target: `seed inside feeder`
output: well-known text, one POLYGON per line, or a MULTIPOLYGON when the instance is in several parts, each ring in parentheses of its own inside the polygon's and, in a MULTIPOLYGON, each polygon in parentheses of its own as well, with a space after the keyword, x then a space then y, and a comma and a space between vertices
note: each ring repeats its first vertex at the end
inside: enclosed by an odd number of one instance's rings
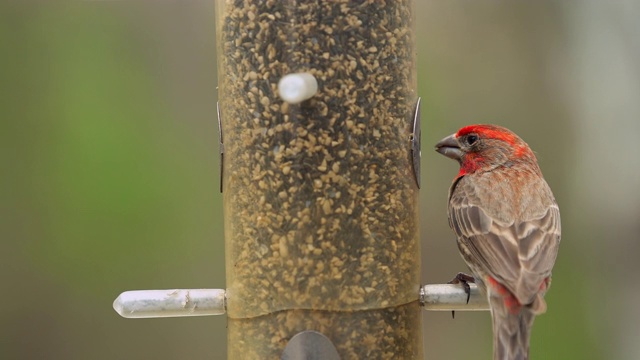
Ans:
POLYGON ((225 139, 224 186, 228 313, 230 318, 251 318, 289 309, 308 309, 324 311, 355 311, 397 306, 416 301, 420 282, 420 265, 417 216, 418 190, 413 176, 411 150, 413 115, 417 99, 411 18, 412 0, 388 2, 343 2, 339 6, 333 1, 302 1, 292 8, 288 2, 249 0, 238 2, 227 0, 221 12, 220 55, 220 108, 225 139), (292 84, 299 84, 295 101, 308 100, 296 105, 286 102, 292 84))

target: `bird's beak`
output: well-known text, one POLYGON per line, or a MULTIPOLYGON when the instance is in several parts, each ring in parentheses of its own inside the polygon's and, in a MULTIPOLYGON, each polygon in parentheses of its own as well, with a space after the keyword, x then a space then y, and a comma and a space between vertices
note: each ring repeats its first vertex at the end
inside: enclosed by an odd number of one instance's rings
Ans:
POLYGON ((457 140, 454 133, 453 134, 443 139, 437 143, 435 148, 437 152, 449 158, 456 160, 460 160, 462 156, 462 152, 460 148, 457 140))

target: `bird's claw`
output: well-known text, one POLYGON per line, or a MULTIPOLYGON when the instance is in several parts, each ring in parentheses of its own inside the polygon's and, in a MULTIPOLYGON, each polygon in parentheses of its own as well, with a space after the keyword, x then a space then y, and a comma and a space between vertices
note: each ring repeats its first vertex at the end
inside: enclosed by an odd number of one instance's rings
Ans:
MULTIPOLYGON (((448 282, 448 284, 462 284, 462 286, 464 290, 467 295, 466 303, 468 304, 470 299, 470 287, 469 283, 475 283, 475 279, 473 276, 460 272, 459 272, 453 279, 448 282)), ((455 311, 452 311, 452 318, 455 318, 455 311)))

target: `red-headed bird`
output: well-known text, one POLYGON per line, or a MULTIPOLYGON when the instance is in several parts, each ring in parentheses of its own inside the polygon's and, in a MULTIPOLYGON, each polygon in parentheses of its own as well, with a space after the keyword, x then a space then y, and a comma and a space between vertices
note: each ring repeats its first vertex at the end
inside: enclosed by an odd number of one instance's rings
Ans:
POLYGON ((463 258, 473 273, 473 278, 459 274, 457 279, 461 281, 474 281, 487 296, 491 310, 494 339, 494 360, 528 360, 530 334, 535 316, 546 312, 546 304, 543 297, 550 284, 552 268, 557 256, 561 234, 559 209, 551 190, 544 179, 534 154, 524 141, 508 129, 493 125, 470 125, 436 143, 436 151, 459 162, 460 170, 450 189, 448 212, 450 225, 457 237, 457 244, 463 258))

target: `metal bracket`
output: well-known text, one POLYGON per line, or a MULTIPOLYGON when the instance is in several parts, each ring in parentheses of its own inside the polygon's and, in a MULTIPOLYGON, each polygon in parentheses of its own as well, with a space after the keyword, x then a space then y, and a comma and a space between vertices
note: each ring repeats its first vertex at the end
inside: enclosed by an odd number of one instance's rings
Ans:
POLYGON ((329 338, 319 332, 311 330, 305 330, 293 336, 287 344, 281 356, 281 360, 340 360, 340 357, 335 347, 329 338))
POLYGON ((418 98, 414 114, 413 127, 413 131, 411 141, 411 153, 413 169, 415 179, 418 189, 420 188, 420 171, 421 149, 421 128, 420 113, 421 99, 419 96, 418 98))
POLYGON ((218 125, 219 151, 219 172, 220 176, 219 181, 219 185, 220 193, 224 192, 223 191, 223 176, 224 166, 223 168, 224 160, 224 148, 222 131, 221 118, 221 113, 219 103, 217 101, 216 105, 218 125))

